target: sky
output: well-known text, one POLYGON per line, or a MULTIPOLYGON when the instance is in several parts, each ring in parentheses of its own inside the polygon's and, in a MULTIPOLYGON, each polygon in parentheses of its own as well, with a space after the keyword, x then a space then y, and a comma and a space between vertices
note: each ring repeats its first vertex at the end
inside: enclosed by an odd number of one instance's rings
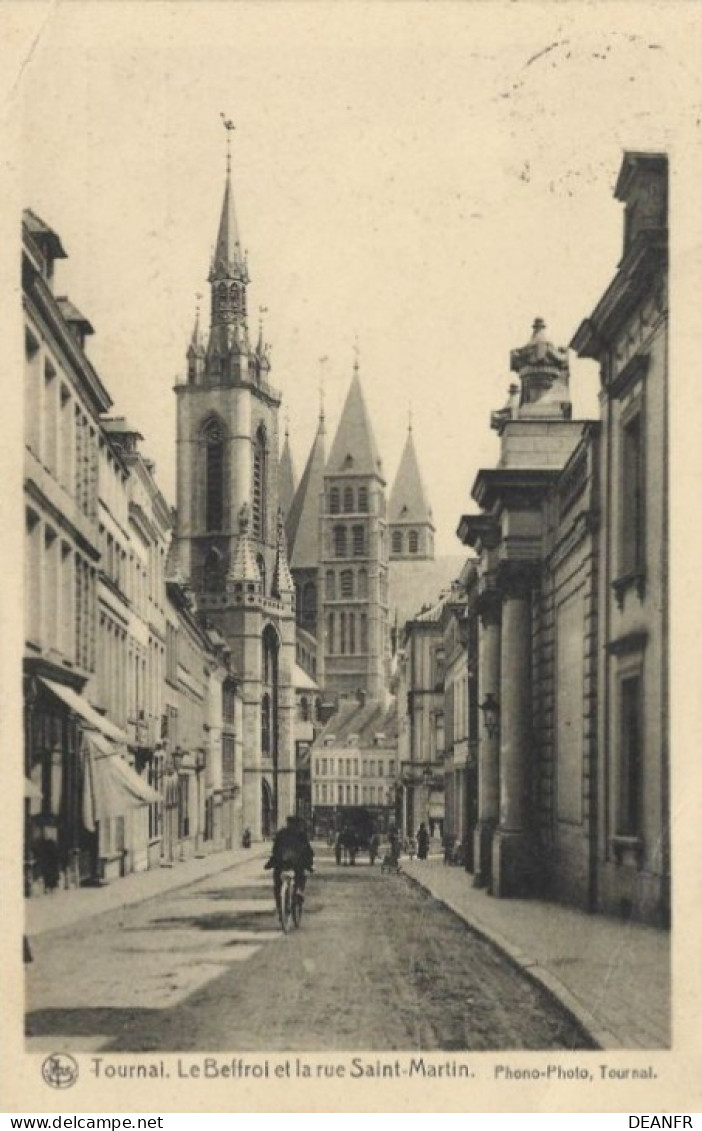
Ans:
MULTIPOLYGON (((495 464, 499 445, 488 416, 506 400, 510 350, 528 341, 534 316, 544 317, 555 344, 566 346, 613 276, 622 248, 622 207, 612 196, 624 149, 674 150, 681 126, 671 106, 693 113, 700 103, 684 5, 674 5, 677 19, 662 20, 659 4, 292 3, 26 4, 21 73, 10 93, 20 110, 20 197, 59 233, 70 259, 58 265, 57 293, 67 293, 96 328, 87 350, 120 413, 139 429, 167 500, 175 502, 175 381, 181 379, 199 291, 208 312, 207 272, 223 194, 226 149, 221 113, 233 119, 233 183, 242 242, 248 250, 250 329, 255 338, 260 306, 272 357, 271 380, 281 391, 299 478, 316 428, 322 369, 330 443, 350 380, 357 338, 362 382, 390 487, 401 455, 411 407, 416 447, 437 527, 438 552, 461 552, 455 533, 460 514, 476 509, 469 492, 478 468, 495 464)), ((574 417, 596 417, 598 380, 594 365, 570 356, 574 417)))

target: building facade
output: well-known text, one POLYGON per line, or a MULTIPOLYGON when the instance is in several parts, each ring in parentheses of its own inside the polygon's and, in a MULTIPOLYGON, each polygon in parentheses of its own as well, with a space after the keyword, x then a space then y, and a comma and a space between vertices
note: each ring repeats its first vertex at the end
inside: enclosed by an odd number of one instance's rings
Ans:
POLYGON ((85 352, 91 324, 66 297, 54 297, 54 261, 66 256, 58 236, 29 210, 23 223, 23 294, 25 321, 25 745, 26 801, 25 889, 28 895, 62 886, 99 883, 186 857, 189 852, 230 846, 241 833, 241 712, 238 688, 224 640, 202 625, 180 583, 166 585, 166 566, 173 518, 156 483, 153 465, 140 453, 140 435, 122 419, 106 416, 112 402, 85 352), (180 720, 180 739, 169 746, 169 724, 180 720))
POLYGON ((311 773, 313 825, 318 835, 340 831, 353 811, 362 808, 372 815, 378 832, 386 832, 395 821, 395 795, 397 775, 397 715, 395 703, 391 700, 386 703, 370 700, 361 694, 355 699, 342 701, 338 710, 323 727, 311 752, 311 773))
POLYGON ((597 739, 598 757, 594 904, 600 909, 667 924, 670 913, 669 695, 668 498, 668 409, 667 158, 661 154, 626 152, 614 194, 624 208, 623 254, 615 276, 588 318, 580 326, 571 344, 580 356, 596 360, 600 368, 601 432, 599 470, 601 486, 597 592, 599 632, 597 739))
POLYGON ((512 352, 511 363, 520 383, 511 386, 507 407, 492 416, 502 444, 498 467, 479 471, 472 491, 482 513, 462 518, 458 535, 478 554, 478 706, 482 713, 478 744, 478 822, 474 839, 474 882, 500 897, 538 892, 592 910, 621 914, 661 925, 669 921, 667 462, 667 164, 661 155, 626 153, 615 194, 625 205, 624 255, 611 285, 572 341, 574 350, 600 364, 600 421, 571 420, 568 358, 550 342, 540 319, 527 346, 512 352))
POLYGON ((437 835, 443 835, 445 814, 444 779, 445 735, 445 658, 442 620, 444 601, 443 596, 433 605, 425 608, 406 623, 398 655, 397 678, 398 711, 402 720, 399 730, 399 771, 398 816, 404 836, 414 836, 421 822, 437 835))

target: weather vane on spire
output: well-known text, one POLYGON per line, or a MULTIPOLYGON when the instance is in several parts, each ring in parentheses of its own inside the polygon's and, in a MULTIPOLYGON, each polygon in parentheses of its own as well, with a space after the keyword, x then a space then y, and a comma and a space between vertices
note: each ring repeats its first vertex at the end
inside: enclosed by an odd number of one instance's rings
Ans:
POLYGON ((412 404, 410 401, 408 409, 408 430, 411 434, 413 426, 413 421, 412 404))
POLYGON ((226 117, 224 113, 220 111, 220 114, 224 127, 227 132, 227 153, 226 157, 227 161, 227 173, 230 173, 231 167, 231 132, 236 128, 232 119, 226 117))
POLYGON ((353 351, 355 356, 354 365, 354 369, 357 374, 359 370, 360 349, 358 335, 356 332, 354 339, 353 351))

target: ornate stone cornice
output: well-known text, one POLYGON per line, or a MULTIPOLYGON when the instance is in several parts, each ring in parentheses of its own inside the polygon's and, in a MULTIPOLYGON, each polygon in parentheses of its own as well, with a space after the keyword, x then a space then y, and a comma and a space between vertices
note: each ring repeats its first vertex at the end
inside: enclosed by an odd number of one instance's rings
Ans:
POLYGON ((483 548, 493 549, 498 545, 500 538, 500 530, 499 525, 491 515, 483 514, 461 516, 457 530, 457 536, 464 545, 469 545, 479 550, 483 548))
POLYGON ((523 508, 538 507, 546 493, 559 476, 561 470, 555 467, 546 469, 514 469, 510 468, 486 469, 479 471, 472 489, 472 496, 478 504, 486 510, 490 510, 497 504, 509 507, 523 508))

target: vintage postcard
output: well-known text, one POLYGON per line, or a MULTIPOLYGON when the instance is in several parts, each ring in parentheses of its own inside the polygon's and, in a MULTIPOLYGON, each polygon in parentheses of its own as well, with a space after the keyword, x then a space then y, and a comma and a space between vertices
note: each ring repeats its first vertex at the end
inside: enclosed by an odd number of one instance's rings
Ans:
POLYGON ((5 1001, 2 1101, 7 1112, 699 1112, 699 970, 698 672, 696 356, 700 274, 700 6, 682 3, 400 3, 6 3, 0 11, 4 69, 3 328, 7 353, 3 466, 3 705, 7 777, 3 856, 5 1001))

